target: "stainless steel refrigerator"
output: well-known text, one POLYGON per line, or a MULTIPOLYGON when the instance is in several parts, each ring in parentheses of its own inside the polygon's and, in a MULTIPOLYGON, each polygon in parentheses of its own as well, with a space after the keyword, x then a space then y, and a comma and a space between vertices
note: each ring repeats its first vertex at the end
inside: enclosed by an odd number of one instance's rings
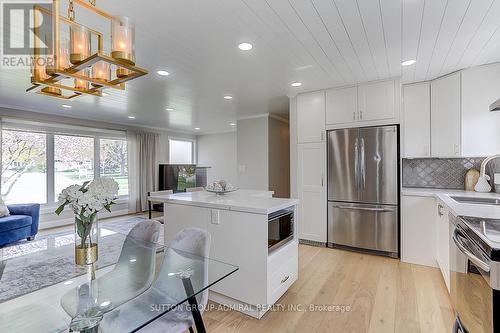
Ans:
POLYGON ((330 131, 328 135, 328 243, 329 247, 342 246, 372 251, 398 258, 399 212, 399 150, 398 145, 399 135, 397 126, 381 126, 375 127, 345 129, 330 131))

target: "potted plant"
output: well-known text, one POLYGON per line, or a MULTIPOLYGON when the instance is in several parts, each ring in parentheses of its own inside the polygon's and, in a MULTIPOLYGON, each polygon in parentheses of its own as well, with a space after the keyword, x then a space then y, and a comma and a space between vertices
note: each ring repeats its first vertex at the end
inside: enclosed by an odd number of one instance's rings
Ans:
POLYGON ((59 205, 55 212, 57 215, 61 214, 65 207, 69 205, 75 214, 75 262, 79 265, 87 265, 92 264, 98 260, 98 225, 97 216, 98 212, 105 209, 111 213, 111 207, 116 201, 118 190, 118 186, 117 182, 110 178, 99 178, 79 185, 72 185, 63 190, 59 196, 59 205))

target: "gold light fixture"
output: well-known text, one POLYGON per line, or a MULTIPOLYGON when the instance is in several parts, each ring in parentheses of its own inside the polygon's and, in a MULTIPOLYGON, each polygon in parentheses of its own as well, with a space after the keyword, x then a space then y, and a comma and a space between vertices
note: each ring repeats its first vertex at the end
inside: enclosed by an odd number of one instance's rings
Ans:
POLYGON ((52 11, 40 5, 34 5, 35 12, 33 24, 36 36, 39 32, 39 23, 44 15, 52 18, 52 32, 53 58, 41 54, 37 39, 35 39, 35 52, 31 75, 31 86, 27 91, 64 99, 71 99, 85 94, 97 96, 103 96, 102 89, 109 88, 124 90, 126 82, 147 74, 148 71, 135 65, 135 26, 129 18, 121 16, 114 16, 97 7, 94 0, 68 0, 68 17, 60 15, 60 0, 52 0, 52 11), (77 22, 75 15, 75 5, 79 5, 111 23, 110 55, 104 52, 104 40, 103 33, 77 22), (61 30, 63 26, 69 28, 69 38, 63 37, 61 30), (96 44, 96 49, 91 48, 96 44))

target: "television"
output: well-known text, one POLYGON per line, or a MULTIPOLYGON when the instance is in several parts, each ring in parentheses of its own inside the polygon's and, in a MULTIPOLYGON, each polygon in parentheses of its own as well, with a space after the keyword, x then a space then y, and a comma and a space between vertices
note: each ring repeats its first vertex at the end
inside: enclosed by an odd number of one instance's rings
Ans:
POLYGON ((195 187, 206 187, 206 167, 198 167, 193 164, 159 164, 159 183, 158 190, 173 190, 174 193, 185 192, 186 188, 195 187))

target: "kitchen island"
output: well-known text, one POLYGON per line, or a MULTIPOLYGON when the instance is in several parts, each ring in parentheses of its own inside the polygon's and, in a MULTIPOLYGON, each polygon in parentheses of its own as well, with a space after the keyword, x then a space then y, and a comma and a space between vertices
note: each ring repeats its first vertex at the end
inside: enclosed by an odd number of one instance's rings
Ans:
POLYGON ((298 201, 294 199, 272 198, 272 191, 239 190, 225 195, 218 195, 204 191, 154 196, 150 196, 151 200, 164 203, 165 245, 169 245, 179 231, 188 227, 202 228, 211 234, 210 258, 233 264, 240 268, 237 272, 210 290, 209 299, 217 303, 227 306, 256 318, 261 318, 266 312, 290 287, 298 279, 298 258, 297 219, 296 208, 298 201))

